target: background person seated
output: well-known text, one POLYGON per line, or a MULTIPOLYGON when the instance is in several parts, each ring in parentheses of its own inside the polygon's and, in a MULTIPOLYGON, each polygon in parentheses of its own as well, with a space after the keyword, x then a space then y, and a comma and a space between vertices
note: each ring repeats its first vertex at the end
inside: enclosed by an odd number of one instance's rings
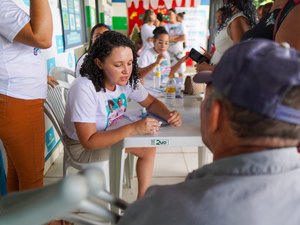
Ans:
POLYGON ((195 82, 206 82, 207 86, 205 98, 201 105, 201 131, 203 141, 214 154, 214 162, 196 170, 189 174, 185 182, 174 185, 151 187, 146 193, 144 198, 132 204, 125 212, 119 224, 160 225, 189 224, 206 225, 210 224, 235 225, 264 225, 268 224, 277 225, 298 225, 300 220, 299 208, 300 190, 300 166, 299 155, 296 147, 299 142, 300 134, 300 53, 293 49, 283 47, 276 43, 266 40, 258 39, 238 44, 229 49, 211 74, 199 74, 194 77, 195 82))
MULTIPOLYGON (((75 76, 77 77, 80 76, 80 70, 83 63, 84 59, 87 54, 87 52, 91 49, 92 45, 98 37, 104 33, 104 32, 112 30, 110 28, 110 27, 102 23, 97 23, 92 29, 90 35, 89 47, 86 53, 85 53, 81 56, 79 58, 76 64, 75 72, 75 76)), ((49 78, 48 81, 49 83, 49 78)))
POLYGON ((154 70, 155 66, 159 64, 161 73, 161 80, 163 84, 166 84, 168 80, 168 77, 172 77, 176 71, 180 68, 181 64, 186 62, 187 56, 183 56, 176 64, 172 66, 171 63, 170 56, 168 52, 169 44, 169 35, 164 27, 158 27, 153 30, 154 47, 143 51, 141 55, 138 60, 139 69, 140 77, 145 79, 152 80, 154 76, 154 70))

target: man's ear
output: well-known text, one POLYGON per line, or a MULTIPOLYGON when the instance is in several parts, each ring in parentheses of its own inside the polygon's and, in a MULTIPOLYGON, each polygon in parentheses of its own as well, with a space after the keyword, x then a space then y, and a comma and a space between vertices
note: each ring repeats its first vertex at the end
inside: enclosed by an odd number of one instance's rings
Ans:
POLYGON ((94 61, 94 62, 102 71, 102 62, 97 58, 95 58, 94 61))
POLYGON ((210 108, 209 121, 210 127, 209 125, 210 132, 214 133, 214 132, 218 131, 221 127, 222 123, 222 105, 220 101, 216 100, 213 102, 212 103, 210 108))

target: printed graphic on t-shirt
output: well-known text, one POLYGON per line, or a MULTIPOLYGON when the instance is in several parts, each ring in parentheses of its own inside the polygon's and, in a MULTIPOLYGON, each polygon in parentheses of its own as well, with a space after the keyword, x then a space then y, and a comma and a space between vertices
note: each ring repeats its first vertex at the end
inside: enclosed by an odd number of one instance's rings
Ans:
POLYGON ((106 114, 108 115, 106 128, 110 126, 114 121, 122 117, 124 114, 126 110, 127 106, 127 101, 126 97, 124 93, 122 93, 118 98, 114 98, 107 100, 107 104, 106 108, 108 113, 106 114))
MULTIPOLYGON (((171 70, 171 65, 169 61, 170 60, 164 59, 160 64, 161 73, 161 77, 162 83, 166 83, 168 79, 169 74, 171 70)), ((156 57, 157 59, 157 56, 156 57)))
POLYGON ((174 26, 171 26, 169 29, 169 35, 171 36, 182 35, 182 28, 180 24, 174 26))

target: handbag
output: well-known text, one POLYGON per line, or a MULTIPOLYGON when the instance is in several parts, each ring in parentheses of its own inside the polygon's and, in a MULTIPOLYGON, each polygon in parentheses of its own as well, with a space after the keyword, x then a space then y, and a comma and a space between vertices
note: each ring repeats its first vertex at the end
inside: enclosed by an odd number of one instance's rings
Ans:
POLYGON ((184 94, 189 95, 197 95, 204 92, 205 90, 206 85, 204 84, 199 83, 195 83, 193 80, 193 76, 195 75, 188 75, 185 80, 184 85, 184 94))

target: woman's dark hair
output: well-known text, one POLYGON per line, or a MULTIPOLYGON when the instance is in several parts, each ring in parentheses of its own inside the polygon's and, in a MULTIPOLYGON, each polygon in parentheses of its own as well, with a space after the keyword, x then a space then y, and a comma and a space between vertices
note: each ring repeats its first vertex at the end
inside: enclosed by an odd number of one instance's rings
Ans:
POLYGON ((101 23, 99 23, 95 25, 92 29, 90 33, 90 38, 88 51, 89 51, 92 45, 92 41, 95 30, 102 27, 107 29, 109 32, 111 29, 111 28, 105 24, 101 23))
POLYGON ((149 9, 147 9, 144 14, 143 18, 143 22, 144 24, 150 22, 152 13, 154 13, 153 10, 149 9))
POLYGON ((222 15, 222 20, 224 19, 223 23, 218 30, 222 30, 223 28, 227 26, 227 24, 231 19, 234 14, 233 11, 232 7, 234 6, 240 10, 245 15, 249 22, 251 28, 252 27, 256 24, 256 12, 255 7, 252 0, 227 0, 227 2, 224 6, 223 17, 222 15))
POLYGON ((108 105, 112 105, 112 108, 115 104, 114 101, 110 99, 109 101, 108 99, 108 105))
POLYGON ((132 71, 131 75, 129 79, 129 84, 135 89, 137 85, 139 77, 138 71, 137 58, 136 50, 132 41, 124 35, 115 31, 108 31, 99 36, 94 43, 88 53, 84 59, 84 61, 80 70, 80 74, 84 77, 86 77, 91 80, 97 92, 98 92, 102 89, 105 93, 104 77, 105 79, 104 71, 97 66, 94 59, 99 59, 103 64, 106 59, 111 53, 114 48, 121 47, 127 47, 131 49, 133 54, 132 71))
POLYGON ((176 14, 176 10, 174 8, 171 8, 169 9, 168 10, 169 13, 170 11, 176 14))
POLYGON ((156 27, 153 31, 153 38, 156 39, 162 34, 167 34, 168 36, 168 33, 164 27, 156 27))
POLYGON ((185 12, 181 12, 176 15, 180 17, 183 19, 184 19, 185 12))
POLYGON ((222 22, 220 26, 222 26, 224 22, 225 22, 227 17, 229 16, 227 15, 228 13, 226 9, 228 8, 224 6, 223 6, 221 7, 216 11, 221 13, 221 18, 222 22))
POLYGON ((157 18, 161 23, 164 19, 163 14, 159 12, 159 14, 158 12, 156 16, 157 18))

